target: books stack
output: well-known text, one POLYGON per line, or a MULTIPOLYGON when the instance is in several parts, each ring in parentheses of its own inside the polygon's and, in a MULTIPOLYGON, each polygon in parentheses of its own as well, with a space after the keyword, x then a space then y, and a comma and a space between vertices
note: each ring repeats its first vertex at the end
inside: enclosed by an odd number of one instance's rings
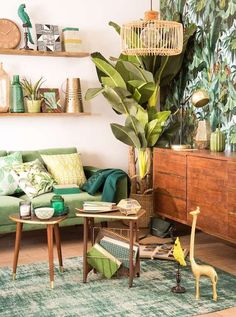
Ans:
POLYGON ((85 201, 83 205, 83 209, 84 211, 99 212, 106 212, 110 211, 114 208, 115 204, 116 203, 107 202, 103 202, 89 201, 85 201))
MULTIPOLYGON (((87 260, 89 264, 106 277, 110 278, 122 267, 129 270, 129 257, 130 247, 129 240, 123 236, 111 231, 108 229, 103 228, 100 231, 97 238, 97 242, 93 246, 87 253, 87 260)), ((135 261, 137 257, 139 250, 138 244, 134 243, 133 248, 133 261, 135 261)))
MULTIPOLYGON (((107 251, 118 259, 121 260, 124 267, 129 268, 129 257, 130 247, 129 243, 115 239, 110 237, 104 236, 99 242, 102 247, 107 251)), ((138 250, 138 246, 135 245, 133 248, 133 258, 134 260, 137 256, 138 250)))
POLYGON ((115 274, 121 265, 122 263, 111 254, 108 252, 97 243, 88 251, 87 256, 87 260, 89 264, 99 272, 103 274, 105 277, 110 278, 115 274))

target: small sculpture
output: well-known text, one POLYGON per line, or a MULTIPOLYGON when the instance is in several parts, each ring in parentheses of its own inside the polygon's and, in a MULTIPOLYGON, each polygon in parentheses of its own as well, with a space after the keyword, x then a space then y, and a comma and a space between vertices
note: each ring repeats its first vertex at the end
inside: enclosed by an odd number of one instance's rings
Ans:
POLYGON ((196 297, 197 301, 200 297, 199 282, 201 275, 206 276, 210 278, 212 283, 213 293, 213 300, 217 302, 217 289, 216 289, 218 278, 217 274, 215 270, 212 266, 208 265, 200 265, 195 262, 194 257, 194 249, 195 233, 196 225, 198 214, 200 214, 200 209, 199 207, 194 211, 190 212, 190 213, 193 217, 190 242, 190 260, 192 271, 195 277, 196 283, 196 297))
POLYGON ((175 293, 183 293, 186 291, 185 288, 180 285, 181 280, 180 265, 182 266, 186 266, 185 257, 183 250, 181 246, 179 238, 177 236, 175 243, 173 253, 173 255, 175 259, 178 264, 178 268, 176 274, 176 279, 177 285, 170 290, 175 293))
POLYGON ((18 15, 22 21, 23 22, 24 32, 24 38, 25 44, 23 48, 23 49, 27 50, 31 50, 28 45, 28 41, 32 44, 34 44, 34 42, 31 35, 30 30, 31 27, 32 29, 32 25, 30 19, 28 15, 25 11, 26 6, 25 4, 21 4, 18 9, 18 15))

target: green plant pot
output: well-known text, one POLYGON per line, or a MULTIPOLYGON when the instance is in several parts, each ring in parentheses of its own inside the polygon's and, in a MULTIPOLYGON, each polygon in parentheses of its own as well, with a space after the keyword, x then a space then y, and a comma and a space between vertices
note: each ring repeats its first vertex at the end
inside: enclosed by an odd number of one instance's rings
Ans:
POLYGON ((211 151, 216 152, 223 152, 225 149, 225 137, 223 133, 217 127, 216 131, 211 133, 210 148, 211 151))
POLYGON ((27 100, 27 109, 29 113, 40 113, 41 111, 41 100, 27 100))

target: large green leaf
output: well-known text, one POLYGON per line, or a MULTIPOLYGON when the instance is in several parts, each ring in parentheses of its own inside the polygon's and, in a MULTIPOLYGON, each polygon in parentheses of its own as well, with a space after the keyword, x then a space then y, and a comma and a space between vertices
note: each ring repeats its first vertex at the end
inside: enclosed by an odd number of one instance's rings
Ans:
MULTIPOLYGON (((98 69, 104 73, 105 75, 110 77, 116 87, 120 87, 126 89, 126 84, 124 80, 118 71, 109 63, 99 58, 93 57, 92 59, 98 69)), ((101 76, 104 77, 106 76, 101 76)))
MULTIPOLYGON (((97 52, 93 52, 91 55, 93 61, 93 58, 98 58, 105 61, 105 62, 109 63, 109 62, 101 53, 97 52)), ((96 70, 98 78, 101 84, 102 80, 101 82, 101 77, 107 76, 106 75, 106 74, 96 67, 96 70)))
POLYGON ((111 20, 108 24, 108 25, 113 27, 118 34, 120 35, 121 27, 116 23, 112 21, 111 20))
POLYGON ((145 128, 145 127, 148 122, 148 115, 147 110, 145 110, 142 106, 138 105, 137 107, 137 111, 135 116, 140 123, 141 123, 144 128, 145 128))
POLYGON ((88 89, 85 95, 85 100, 87 100, 87 101, 92 99, 104 91, 104 88, 102 87, 100 88, 92 88, 88 89))
POLYGON ((127 98, 131 95, 130 94, 127 90, 120 88, 114 88, 106 87, 103 92, 104 97, 107 99, 114 109, 120 113, 127 115, 130 114, 137 113, 137 109, 138 105, 132 98, 127 98))
POLYGON ((146 139, 144 127, 142 125, 138 119, 137 121, 137 118, 133 116, 128 116, 125 122, 125 126, 131 129, 133 129, 133 126, 135 126, 135 133, 138 137, 140 141, 141 147, 142 148, 146 148, 147 146, 147 141, 146 139))
MULTIPOLYGON (((125 69, 133 75, 131 77, 130 75, 130 80, 134 79, 137 80, 141 80, 147 82, 154 82, 153 74, 152 73, 141 68, 136 64, 131 63, 133 62, 125 61, 119 61, 118 63, 124 64, 123 65, 124 69, 125 69)), ((121 74, 122 76, 122 73, 121 74)))
POLYGON ((147 143, 149 147, 153 147, 156 143, 162 131, 162 127, 158 119, 155 119, 147 124, 146 133, 147 143))
POLYGON ((117 87, 116 86, 113 80, 109 77, 101 77, 101 80, 104 87, 107 86, 113 88, 117 87))
POLYGON ((118 124, 112 123, 111 126, 112 131, 114 135, 117 139, 123 143, 128 144, 126 145, 132 146, 139 149, 141 146, 139 139, 133 130, 129 128, 118 124))

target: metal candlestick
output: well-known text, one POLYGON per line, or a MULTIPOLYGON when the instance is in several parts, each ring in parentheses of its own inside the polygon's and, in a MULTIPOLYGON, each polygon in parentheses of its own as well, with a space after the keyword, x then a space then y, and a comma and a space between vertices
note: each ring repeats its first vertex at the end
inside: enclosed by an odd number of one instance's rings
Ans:
POLYGON ((176 274, 176 280, 177 284, 174 288, 173 286, 171 290, 173 293, 185 293, 186 291, 186 289, 180 285, 181 281, 180 265, 178 262, 178 268, 176 274))
POLYGON ((24 30, 24 47, 20 48, 23 50, 34 50, 32 49, 28 46, 28 24, 23 24, 24 30))

